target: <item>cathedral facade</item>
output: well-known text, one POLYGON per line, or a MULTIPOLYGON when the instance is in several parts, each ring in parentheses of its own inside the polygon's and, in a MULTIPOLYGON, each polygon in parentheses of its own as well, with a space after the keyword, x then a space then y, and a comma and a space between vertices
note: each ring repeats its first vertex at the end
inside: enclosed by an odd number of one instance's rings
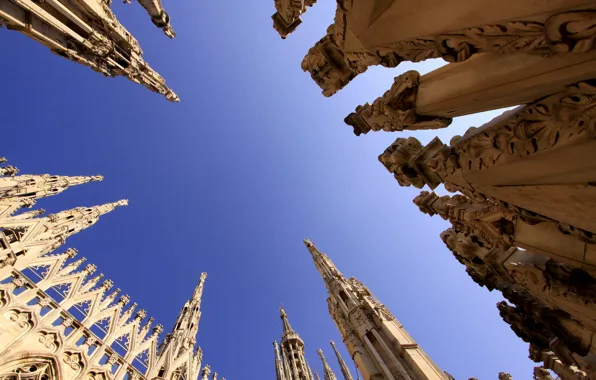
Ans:
POLYGON ((103 216, 129 203, 125 200, 92 207, 80 207, 46 216, 41 209, 29 211, 39 199, 60 193, 72 186, 103 180, 102 176, 82 177, 69 177, 46 175, 18 175, 18 169, 8 165, 0 168, 0 379, 13 380, 189 380, 217 380, 217 373, 212 373, 209 365, 202 365, 203 351, 196 343, 201 313, 201 299, 207 274, 203 272, 192 295, 183 307, 171 332, 162 339, 163 327, 150 317, 118 289, 114 289, 114 283, 99 273, 96 266, 79 257, 77 249, 64 247, 69 237, 94 225, 103 216))

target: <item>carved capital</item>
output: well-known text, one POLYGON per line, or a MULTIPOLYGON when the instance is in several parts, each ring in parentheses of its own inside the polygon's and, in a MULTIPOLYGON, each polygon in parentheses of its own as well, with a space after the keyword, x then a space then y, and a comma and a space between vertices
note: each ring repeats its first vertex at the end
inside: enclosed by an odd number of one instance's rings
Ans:
POLYGON ((442 117, 424 116, 416 115, 416 102, 420 78, 420 74, 415 71, 409 71, 395 78, 392 87, 383 96, 376 99, 371 106, 369 103, 357 107, 355 112, 347 116, 344 121, 349 125, 353 127, 355 135, 366 134, 371 130, 376 131, 386 131, 390 132, 407 130, 436 129, 444 128, 451 124, 452 119, 442 117))

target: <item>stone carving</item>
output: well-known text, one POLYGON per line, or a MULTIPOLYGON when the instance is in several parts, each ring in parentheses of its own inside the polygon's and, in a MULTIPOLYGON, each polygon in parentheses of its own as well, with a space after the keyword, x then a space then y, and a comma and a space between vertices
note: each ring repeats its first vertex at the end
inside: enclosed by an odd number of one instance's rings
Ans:
POLYGON ((308 71, 313 79, 323 90, 323 95, 329 97, 342 88, 359 73, 352 70, 344 60, 343 53, 332 44, 328 35, 318 42, 308 52, 301 64, 303 71, 308 71), (338 54, 342 59, 337 59, 338 54))
POLYGON ((433 129, 445 128, 451 124, 452 119, 441 117, 430 117, 417 115, 415 110, 418 89, 420 78, 420 74, 415 71, 409 71, 395 78, 392 86, 383 96, 376 99, 371 106, 368 102, 362 106, 358 106, 355 111, 345 118, 345 123, 353 127, 355 135, 365 134, 372 130, 375 131, 388 131, 390 132, 408 130, 433 129))
POLYGON ((56 333, 50 332, 41 331, 38 335, 39 335, 38 340, 44 347, 53 352, 57 350, 59 346, 59 342, 58 337, 56 333))
POLYGON ((84 364, 83 359, 81 354, 77 352, 68 352, 68 351, 64 353, 63 358, 63 362, 73 370, 76 371, 80 371, 84 366, 84 364))
POLYGON ((596 37, 596 32, 594 28, 596 25, 596 12, 592 11, 574 11, 557 14, 546 20, 545 27, 545 33, 553 51, 557 53, 565 53, 569 52, 578 53, 584 53, 594 48, 594 44, 596 37))
POLYGON ((512 376, 508 373, 504 372, 500 372, 498 375, 498 379, 501 380, 513 380, 512 376))
POLYGON ((33 362, 19 364, 12 369, 4 373, 0 373, 0 379, 12 380, 14 379, 21 380, 19 379, 28 380, 58 380, 55 376, 55 371, 51 368, 50 363, 33 361, 33 362))
POLYGON ((15 309, 8 311, 7 316, 10 321, 17 324, 21 329, 25 330, 31 329, 33 325, 32 314, 29 312, 28 312, 15 309))
POLYGON ((401 186, 413 186, 420 189, 424 187, 425 182, 416 170, 411 164, 411 161, 422 151, 423 147, 419 140, 413 137, 399 138, 391 145, 386 149, 384 153, 379 156, 379 160, 389 172, 393 173, 394 177, 401 186))
POLYGON ((593 49, 595 34, 593 27, 596 23, 596 12, 591 10, 567 12, 553 15, 544 22, 528 21, 511 21, 503 23, 471 28, 432 37, 398 42, 388 46, 404 60, 416 62, 431 58, 441 57, 449 62, 460 62, 466 60, 476 53, 485 52, 492 52, 505 54, 522 51, 534 54, 546 55, 571 52, 576 53, 582 53, 593 49))
POLYGON ((455 230, 450 228, 441 233, 440 237, 448 248, 453 254, 457 260, 468 268, 467 272, 475 282, 482 286, 486 286, 490 290, 494 289, 490 282, 492 275, 488 267, 480 257, 482 251, 488 251, 475 236, 456 232, 455 230))
MULTIPOLYGON (((327 97, 331 96, 344 87, 356 76, 366 71, 369 66, 380 65, 387 67, 396 67, 401 61, 392 51, 376 52, 363 51, 359 52, 343 52, 343 41, 345 30, 345 24, 337 24, 332 24, 327 30, 327 34, 312 47, 304 58, 301 64, 303 71, 310 73, 311 77, 322 90, 323 95, 327 97)), ((337 11, 341 12, 342 7, 346 8, 348 1, 341 1, 337 11)), ((345 17, 338 13, 335 19, 345 23, 345 17)))
POLYGON ((522 157, 535 154, 553 148, 557 145, 583 134, 593 135, 595 131, 595 121, 596 115, 593 111, 596 104, 596 85, 591 82, 581 82, 575 85, 569 86, 565 91, 547 97, 537 101, 512 114, 505 125, 494 128, 486 129, 467 138, 462 139, 452 147, 450 154, 455 156, 460 167, 466 170, 481 170, 495 165, 507 156, 522 157))
MULTIPOLYGON (((10 244, 17 243, 20 251, 13 253, 16 261, 8 264, 4 274, 11 274, 0 285, 0 306, 2 313, 0 320, 0 363, 6 362, 9 357, 27 357, 38 352, 68 370, 61 373, 60 380, 88 379, 96 380, 112 378, 112 364, 119 366, 117 377, 124 377, 127 371, 143 362, 146 369, 139 378, 145 379, 164 378, 171 379, 182 372, 187 380, 198 380, 202 352, 198 347, 193 355, 201 312, 200 306, 206 274, 202 273, 198 284, 179 317, 180 322, 173 330, 177 339, 163 341, 158 347, 163 327, 155 324, 150 335, 154 319, 148 318, 144 309, 136 312, 136 303, 127 307, 129 296, 119 296, 120 289, 107 293, 114 285, 111 280, 103 281, 103 275, 92 276, 97 267, 91 263, 81 270, 84 259, 76 259, 76 249, 68 249, 61 253, 54 253, 70 236, 95 223, 99 217, 128 202, 124 200, 96 207, 81 207, 56 213, 52 217, 40 218, 38 226, 29 230, 25 228, 32 220, 9 215, 0 219, 0 239, 10 244), (106 354, 109 358, 104 364, 110 368, 106 371, 98 370, 106 354), (91 327, 98 327, 105 335, 97 337, 91 327), (39 275, 29 279, 23 273, 35 273, 39 275), (113 342, 124 352, 114 352, 113 342), (182 355, 190 356, 189 360, 179 361, 182 355), (59 292, 47 292, 51 288, 59 288, 59 292), (51 308, 47 312, 41 313, 43 307, 51 308), (161 368, 169 368, 164 373, 160 374, 161 368), (28 232, 14 235, 14 231, 28 232), (15 344, 17 339, 25 344, 15 344), (11 223, 9 229, 4 223, 11 223)), ((99 176, 89 177, 23 176, 10 179, 9 184, 20 183, 27 192, 35 187, 35 196, 27 201, 31 203, 49 194, 42 191, 48 183, 67 186, 99 180, 99 176)), ((20 195, 4 191, 7 187, 0 186, 0 203, 20 195)), ((4 375, 5 366, 0 364, 0 378, 4 375)), ((55 379, 41 376, 38 380, 55 379)), ((4 246, 4 250, 11 250, 11 246, 4 246)), ((33 375, 19 378, 33 379, 33 375)))
MULTIPOLYGON (((97 1, 97 10, 93 11, 77 2, 69 2, 63 11, 77 16, 79 27, 73 29, 66 26, 61 16, 47 14, 43 10, 39 13, 41 8, 30 8, 18 2, 8 14, 18 20, 17 12, 30 12, 34 20, 44 20, 45 29, 22 28, 19 22, 11 21, 11 17, 7 17, 8 29, 18 31, 32 38, 36 41, 46 46, 55 54, 87 67, 108 77, 123 76, 137 83, 141 84, 151 91, 164 95, 169 101, 178 102, 179 98, 165 83, 163 79, 144 60, 138 42, 120 23, 108 5, 112 0, 97 1)), ((150 13, 153 23, 164 30, 169 37, 173 37, 175 33, 169 24, 169 17, 161 5, 160 0, 139 0, 140 4, 150 13)))
POLYGON ((300 16, 306 11, 306 7, 312 6, 317 0, 275 0, 274 2, 277 12, 272 16, 274 29, 279 33, 281 38, 284 39, 296 29, 302 23, 300 16))
POLYGON ((552 260, 546 262, 544 271, 532 264, 512 263, 507 265, 511 275, 519 284, 525 288, 535 297, 539 299, 551 308, 561 310, 588 325, 596 325, 594 316, 596 311, 596 280, 584 271, 552 260))
POLYGON ((551 376, 549 371, 543 367, 535 367, 533 373, 533 379, 536 380, 556 380, 551 376))

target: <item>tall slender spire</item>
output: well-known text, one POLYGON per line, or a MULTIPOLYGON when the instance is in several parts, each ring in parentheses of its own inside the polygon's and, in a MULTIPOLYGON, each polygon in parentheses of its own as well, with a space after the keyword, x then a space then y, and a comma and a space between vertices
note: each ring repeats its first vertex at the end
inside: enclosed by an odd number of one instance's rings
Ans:
POLYGON ((315 368, 315 380, 320 380, 320 376, 319 376, 317 371, 316 370, 315 368))
POLYGON ((277 341, 274 341, 273 344, 274 348, 275 362, 276 376, 276 380, 286 380, 286 378, 281 358, 277 341))
POLYGON ((175 357, 180 350, 185 351, 193 348, 196 343, 196 338, 198 331, 201 314, 200 308, 204 285, 207 276, 207 272, 201 273, 199 282, 194 291, 192 296, 185 304, 180 313, 176 323, 171 333, 172 338, 176 342, 173 349, 175 357))
POLYGON ((120 201, 92 207, 80 207, 64 211, 47 216, 47 221, 45 231, 35 233, 35 240, 50 240, 54 239, 63 240, 93 225, 99 220, 100 216, 104 215, 114 210, 118 207, 129 205, 127 200, 120 200, 120 201))
POLYGON ((285 336, 291 334, 295 334, 295 333, 290 324, 286 313, 284 308, 282 306, 280 309, 280 318, 282 319, 283 329, 283 336, 285 336))
POLYGON ((292 328, 289 322, 288 317, 283 307, 280 310, 280 317, 282 321, 283 329, 282 338, 280 343, 282 364, 285 371, 285 380, 314 380, 309 366, 304 354, 304 342, 296 332, 292 328))
MULTIPOLYGON (((201 301, 207 273, 201 273, 199 282, 195 288, 191 297, 184 305, 171 332, 165 338, 158 350, 159 354, 158 365, 155 366, 163 369, 162 371, 150 374, 149 378, 159 375, 160 378, 169 379, 174 377, 176 373, 185 373, 185 378, 189 380, 197 380, 200 374, 199 370, 202 362, 202 351, 200 347, 195 348, 201 314, 201 301), (182 359, 184 364, 180 364, 182 359)), ((210 373, 209 365, 206 365, 203 369, 203 380, 207 380, 210 373)))
POLYGON ((324 380, 337 380, 336 376, 329 365, 328 364, 322 350, 318 348, 317 352, 321 359, 323 365, 324 371, 324 380))
POLYGON ((0 177, 0 199, 5 200, 37 199, 58 194, 71 187, 97 181, 102 181, 103 177, 99 175, 93 176, 57 176, 46 174, 40 175, 24 175, 9 177, 0 177))
POLYGON ((350 371, 345 362, 341 356, 333 340, 331 340, 330 343, 334 351, 338 361, 342 373, 344 378, 344 380, 353 380, 353 378, 350 371))
POLYGON ((328 256, 320 252, 314 244, 308 239, 304 239, 304 243, 310 252, 316 266, 327 286, 329 288, 331 282, 333 278, 342 276, 341 272, 337 269, 334 263, 330 260, 328 256))
POLYGON ((312 256, 318 270, 321 274, 328 290, 328 308, 331 315, 342 336, 343 340, 359 371, 365 379, 377 378, 390 379, 401 378, 423 380, 447 380, 445 373, 433 362, 383 304, 377 299, 367 287, 355 278, 346 279, 327 256, 319 251, 310 240, 305 239, 305 244, 312 256))

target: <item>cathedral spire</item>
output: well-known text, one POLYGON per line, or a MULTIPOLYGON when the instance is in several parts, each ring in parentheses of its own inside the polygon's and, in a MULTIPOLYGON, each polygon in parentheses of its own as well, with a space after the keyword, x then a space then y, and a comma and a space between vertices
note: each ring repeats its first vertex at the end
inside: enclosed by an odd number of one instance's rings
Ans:
POLYGON ((194 291, 191 298, 186 302, 180 313, 176 323, 171 333, 174 343, 173 351, 175 357, 180 350, 185 351, 193 348, 196 343, 196 337, 198 333, 198 329, 201 316, 201 302, 203 291, 205 281, 207 277, 207 272, 201 273, 199 282, 194 291))
POLYGON ((329 365, 328 364, 322 350, 318 348, 317 352, 321 359, 323 365, 324 371, 324 380, 337 380, 336 376, 329 365))
POLYGON ((99 175, 95 176, 55 176, 46 174, 40 175, 23 175, 11 177, 0 177, 0 198, 4 201, 20 201, 26 199, 37 199, 58 194, 73 186, 81 185, 87 183, 97 181, 102 181, 103 177, 99 175))
POLYGON ((330 260, 328 256, 319 251, 315 245, 308 239, 304 239, 304 243, 308 249, 318 270, 322 277, 325 282, 328 289, 333 278, 342 276, 341 272, 337 269, 334 263, 330 260))
MULTIPOLYGON (((286 313, 283 307, 280 310, 280 318, 282 319, 283 329, 282 338, 280 343, 281 349, 281 356, 283 367, 285 370, 285 380, 314 380, 309 366, 304 354, 304 342, 296 332, 292 328, 290 324, 286 313)), ((278 376, 277 380, 283 379, 278 376)))
POLYGON ((445 373, 433 362, 383 304, 377 299, 373 295, 367 287, 355 278, 346 279, 337 269, 328 257, 317 249, 307 238, 305 244, 313 257, 317 269, 322 275, 328 290, 328 309, 341 334, 342 338, 362 377, 366 379, 375 378, 391 379, 402 378, 414 378, 418 380, 447 380, 445 373))
POLYGON ((330 343, 334 351, 338 361, 342 373, 344 378, 344 380, 353 380, 353 378, 350 371, 345 362, 341 356, 333 340, 331 340, 330 343))
POLYGON ((291 334, 295 334, 295 333, 291 326, 289 322, 288 317, 283 307, 281 307, 280 310, 280 318, 282 319, 283 329, 283 335, 284 337, 291 334))
POLYGON ((281 358, 277 341, 273 342, 275 358, 276 380, 286 380, 285 372, 283 366, 283 364, 281 358))
POLYGON ((93 225, 98 221, 100 216, 104 215, 114 210, 119 207, 128 205, 128 200, 120 200, 120 201, 92 207, 87 208, 80 207, 50 215, 47 218, 46 230, 36 235, 36 240, 47 240, 54 239, 63 240, 93 225))

